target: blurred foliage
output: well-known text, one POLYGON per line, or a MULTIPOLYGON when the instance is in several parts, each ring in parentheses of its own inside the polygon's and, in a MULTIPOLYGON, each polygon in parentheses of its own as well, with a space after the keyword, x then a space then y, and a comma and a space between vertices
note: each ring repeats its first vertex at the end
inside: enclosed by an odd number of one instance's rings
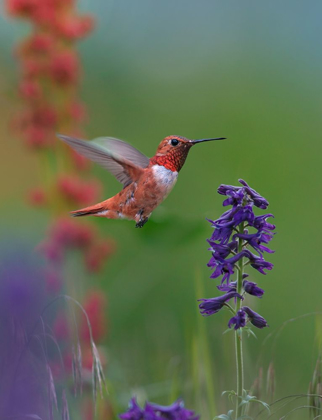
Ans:
MULTIPOLYGON (((319 222, 322 204, 320 167, 322 147, 320 139, 322 99, 320 76, 322 68, 320 18, 322 6, 318 1, 227 2, 205 1, 200 3, 172 2, 84 1, 82 7, 97 16, 98 29, 80 48, 84 65, 83 99, 90 109, 89 133, 91 138, 107 135, 125 139, 151 157, 162 138, 172 133, 194 138, 225 136, 230 141, 203 144, 191 151, 174 190, 142 230, 134 229, 134 224, 126 221, 96 220, 98 229, 118 240, 118 251, 100 278, 92 281, 103 287, 109 301, 108 378, 113 384, 121 406, 125 406, 131 393, 167 404, 180 394, 186 398, 187 404, 208 418, 211 406, 195 396, 196 362, 201 372, 213 371, 211 390, 218 412, 227 412, 227 400, 219 397, 222 390, 235 387, 233 341, 232 334, 222 335, 228 321, 224 313, 202 320, 198 314, 196 299, 215 296, 216 289, 206 265, 209 258, 206 240, 212 233, 206 218, 216 218, 222 213, 221 198, 215 193, 219 183, 236 184, 238 178, 243 178, 268 198, 278 231, 271 247, 277 251, 271 258, 276 268, 265 277, 253 272, 252 277, 266 292, 266 299, 257 303, 261 314, 268 320, 270 328, 245 342, 246 386, 251 387, 261 367, 266 371, 273 359, 276 373, 276 398, 295 393, 307 392, 319 349, 315 339, 314 316, 301 318, 287 326, 274 342, 276 331, 285 320, 321 309, 319 265, 319 222), (211 359, 197 352, 206 336, 211 359), (204 288, 204 294, 195 291, 196 270, 204 288)), ((0 26, 2 62, 0 84, 5 96, 0 99, 2 115, 0 134, 3 141, 3 163, 0 167, 2 199, 2 237, 14 231, 29 237, 32 245, 42 238, 47 221, 44 214, 23 205, 24 191, 36 182, 37 176, 32 157, 27 156, 19 142, 8 135, 8 116, 15 106, 12 89, 16 80, 9 52, 17 38, 11 21, 3 21, 0 26)), ((103 197, 111 196, 119 190, 119 184, 101 168, 95 166, 94 173, 101 178, 105 186, 103 197)), ((69 276, 77 283, 79 268, 77 261, 69 267, 69 276)))

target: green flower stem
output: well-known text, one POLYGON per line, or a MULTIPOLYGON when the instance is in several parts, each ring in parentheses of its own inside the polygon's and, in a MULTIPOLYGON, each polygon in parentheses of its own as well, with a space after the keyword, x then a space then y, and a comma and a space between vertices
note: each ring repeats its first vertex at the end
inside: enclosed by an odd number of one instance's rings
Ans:
POLYGON ((225 304, 224 302, 224 306, 226 306, 231 312, 235 317, 236 313, 234 309, 226 302, 225 304))
MULTIPOLYGON (((235 333, 236 364, 237 378, 237 387, 236 410, 236 419, 241 416, 242 407, 240 405, 242 395, 244 387, 243 357, 242 350, 242 328, 239 328, 235 333)), ((237 292, 242 296, 243 288, 242 284, 243 280, 243 257, 238 261, 237 280, 237 292)), ((238 254, 243 250, 243 239, 239 238, 238 241, 238 254)), ((240 310, 242 302, 241 299, 236 299, 236 314, 240 310)), ((244 222, 239 225, 239 233, 244 233, 244 222)))

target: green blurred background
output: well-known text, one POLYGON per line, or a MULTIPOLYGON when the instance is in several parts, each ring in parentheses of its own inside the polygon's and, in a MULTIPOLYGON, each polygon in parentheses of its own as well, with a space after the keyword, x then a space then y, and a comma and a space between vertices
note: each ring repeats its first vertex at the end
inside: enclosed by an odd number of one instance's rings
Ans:
MULTIPOLYGON (((225 136, 227 141, 200 145, 191 151, 174 190, 142 230, 134 229, 134 222, 95 220, 100 230, 116 239, 119 249, 95 284, 104 289, 109 301, 108 375, 122 404, 135 392, 155 401, 167 403, 179 395, 185 396, 188 406, 207 415, 209 406, 207 390, 211 393, 217 411, 225 410, 228 403, 221 391, 235 387, 233 334, 224 334, 229 316, 224 312, 209 318, 202 318, 198 313, 197 298, 217 296, 216 281, 209 279, 210 273, 206 265, 210 257, 206 241, 213 231, 205 218, 217 218, 222 212, 222 197, 215 192, 220 183, 237 184, 237 178, 243 178, 270 201, 269 211, 274 213, 278 233, 270 245, 277 253, 267 258, 276 265, 265 277, 253 270, 250 277, 267 291, 262 300, 253 299, 251 305, 268 320, 270 328, 257 333, 258 339, 245 340, 246 387, 250 387, 262 366, 265 371, 272 360, 276 371, 276 397, 307 391, 319 349, 316 316, 310 316, 289 324, 274 343, 274 335, 284 321, 321 309, 321 280, 319 274, 322 194, 321 173, 322 50, 321 1, 206 1, 194 2, 165 0, 161 2, 118 0, 83 0, 80 7, 97 18, 97 28, 90 37, 79 45, 84 68, 82 98, 90 110, 90 120, 87 128, 88 138, 106 135, 125 139, 151 157, 162 137, 173 134, 194 138, 225 136), (212 376, 214 390, 209 382, 209 371, 212 376), (209 355, 204 349, 209 340, 209 355)), ((39 180, 35 155, 26 153, 20 142, 9 134, 9 119, 16 106, 14 94, 18 77, 12 50, 29 26, 4 18, 0 26, 1 69, 0 74, 1 95, 0 100, 2 149, 0 171, 0 186, 2 194, 0 227, 4 240, 12 236, 28 237, 34 246, 43 237, 48 221, 44 213, 30 208, 24 202, 25 192, 39 180)), ((104 181, 106 198, 116 193, 121 186, 99 166, 93 172, 104 181)), ((76 263, 69 273, 76 278, 82 274, 76 263)))

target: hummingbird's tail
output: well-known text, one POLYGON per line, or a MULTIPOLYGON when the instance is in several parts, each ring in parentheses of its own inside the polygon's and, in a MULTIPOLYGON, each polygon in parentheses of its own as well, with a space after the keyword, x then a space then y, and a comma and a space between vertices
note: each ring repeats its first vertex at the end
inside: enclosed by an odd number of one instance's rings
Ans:
POLYGON ((105 216, 108 210, 107 210, 105 206, 103 206, 103 203, 99 203, 95 205, 94 205, 84 208, 70 212, 71 216, 74 217, 86 216, 90 215, 101 216, 105 216))

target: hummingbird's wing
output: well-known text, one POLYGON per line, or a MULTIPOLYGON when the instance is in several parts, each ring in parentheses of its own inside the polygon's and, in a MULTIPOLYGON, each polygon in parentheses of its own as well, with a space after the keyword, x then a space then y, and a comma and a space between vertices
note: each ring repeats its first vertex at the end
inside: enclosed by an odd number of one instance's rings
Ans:
POLYGON ((80 154, 99 164, 106 169, 113 175, 124 185, 124 187, 137 180, 143 173, 143 169, 149 165, 149 158, 144 155, 132 146, 120 140, 112 138, 99 138, 91 141, 87 141, 63 135, 58 135, 58 137, 80 154))
POLYGON ((146 168, 149 164, 149 158, 137 149, 131 145, 121 140, 115 138, 109 137, 100 137, 93 140, 92 142, 101 146, 109 151, 114 155, 120 156, 131 162, 137 166, 142 168, 146 168))

